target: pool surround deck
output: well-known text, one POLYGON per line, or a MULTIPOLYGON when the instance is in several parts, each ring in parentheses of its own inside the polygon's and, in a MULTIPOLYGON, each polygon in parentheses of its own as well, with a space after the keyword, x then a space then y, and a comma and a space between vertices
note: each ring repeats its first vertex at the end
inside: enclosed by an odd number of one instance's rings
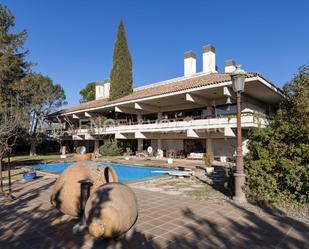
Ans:
POLYGON ((87 233, 76 235, 72 234, 72 228, 78 221, 60 213, 50 205, 49 199, 55 178, 43 178, 34 181, 14 185, 14 195, 18 198, 13 201, 4 198, 0 198, 0 213, 1 217, 0 230, 0 248, 20 248, 27 249, 44 248, 92 249, 99 248, 114 249, 119 248, 130 249, 156 249, 160 248, 167 249, 185 249, 230 248, 245 249, 265 248, 280 249, 287 248, 291 249, 308 248, 309 228, 308 224, 297 221, 283 215, 274 215, 265 210, 257 212, 245 206, 239 206, 232 202, 227 202, 223 205, 217 205, 207 201, 201 201, 144 190, 132 188, 138 198, 139 217, 137 222, 130 232, 116 240, 95 240, 87 233))

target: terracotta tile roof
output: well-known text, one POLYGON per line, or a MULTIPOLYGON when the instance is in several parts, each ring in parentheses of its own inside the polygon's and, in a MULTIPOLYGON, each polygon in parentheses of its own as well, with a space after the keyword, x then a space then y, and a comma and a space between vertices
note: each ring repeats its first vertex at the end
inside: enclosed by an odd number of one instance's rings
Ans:
POLYGON ((103 106, 109 102, 108 99, 109 98, 103 98, 101 99, 90 101, 83 103, 80 104, 67 109, 62 110, 57 113, 64 113, 73 112, 77 111, 84 110, 97 107, 99 106, 103 106))
MULTIPOLYGON (((218 83, 227 82, 231 80, 230 74, 226 73, 213 73, 208 75, 203 74, 195 77, 179 79, 171 80, 163 84, 156 84, 152 86, 150 85, 147 87, 141 88, 134 91, 128 95, 113 101, 109 101, 107 98, 90 101, 58 112, 53 114, 66 113, 85 110, 88 109, 102 106, 102 107, 108 104, 112 104, 119 103, 125 101, 132 100, 136 100, 147 97, 170 93, 185 90, 204 86, 218 83)), ((255 77, 259 75, 258 73, 247 73, 247 78, 255 77)))

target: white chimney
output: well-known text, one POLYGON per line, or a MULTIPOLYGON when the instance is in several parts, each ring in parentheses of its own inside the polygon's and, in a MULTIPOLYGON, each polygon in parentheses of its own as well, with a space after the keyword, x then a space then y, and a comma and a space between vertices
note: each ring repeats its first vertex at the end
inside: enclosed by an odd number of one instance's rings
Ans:
POLYGON ((230 73, 234 71, 235 71, 236 67, 236 62, 233 60, 226 60, 224 63, 225 69, 225 73, 230 73))
POLYGON ((105 83, 104 84, 104 96, 102 97, 106 98, 109 98, 110 92, 110 84, 111 83, 107 82, 105 83))
POLYGON ((216 64, 215 51, 215 47, 214 47, 210 44, 205 46, 204 46, 202 50, 203 54, 203 72, 206 73, 213 73, 217 72, 216 69, 216 64))
POLYGON ((108 98, 109 97, 110 89, 110 83, 106 81, 103 83, 97 83, 96 86, 96 99, 104 98, 108 98))
POLYGON ((103 97, 104 87, 104 85, 100 84, 96 84, 95 91, 96 89, 95 99, 99 99, 103 97))
POLYGON ((194 74, 196 74, 196 55, 193 51, 189 51, 184 53, 184 76, 190 76, 194 74))

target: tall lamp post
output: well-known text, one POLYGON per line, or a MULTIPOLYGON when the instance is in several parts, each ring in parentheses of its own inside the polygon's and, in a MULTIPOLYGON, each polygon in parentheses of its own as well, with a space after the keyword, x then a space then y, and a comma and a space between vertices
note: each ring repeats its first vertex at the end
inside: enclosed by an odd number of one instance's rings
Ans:
POLYGON ((237 115, 237 151, 236 168, 236 172, 234 173, 235 181, 235 195, 233 198, 234 202, 242 203, 246 202, 246 198, 242 188, 244 184, 245 180, 244 167, 242 149, 242 142, 241 119, 241 94, 244 90, 246 75, 245 71, 241 69, 241 65, 237 65, 235 71, 232 72, 231 75, 233 91, 236 93, 237 115))

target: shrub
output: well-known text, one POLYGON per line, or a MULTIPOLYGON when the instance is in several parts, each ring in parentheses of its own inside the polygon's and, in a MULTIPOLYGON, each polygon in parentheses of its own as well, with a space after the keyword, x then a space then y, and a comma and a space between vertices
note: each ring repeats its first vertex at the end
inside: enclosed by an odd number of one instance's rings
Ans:
POLYGON ((117 143, 116 141, 106 140, 105 140, 103 145, 99 147, 100 154, 103 156, 118 156, 122 154, 122 149, 118 147, 117 143))
POLYGON ((211 167, 214 160, 214 156, 213 152, 208 152, 205 154, 204 155, 203 159, 205 164, 207 167, 211 167))
POLYGON ((309 144, 300 144, 296 146, 295 144, 288 144, 284 141, 289 134, 283 134, 272 127, 264 129, 256 129, 251 131, 250 136, 249 148, 250 152, 245 159, 245 172, 247 177, 245 190, 249 197, 254 200, 260 202, 281 202, 283 201, 292 202, 296 201, 302 203, 308 202, 308 198, 309 190, 308 186, 309 181, 308 160, 307 158, 307 163, 303 163, 309 155, 309 144))
POLYGON ((246 178, 245 190, 249 198, 259 202, 292 202, 307 203, 309 196, 309 67, 302 67, 292 81, 284 86, 284 92, 286 97, 270 126, 265 129, 256 128, 251 131, 249 135, 249 152, 245 159, 245 168, 246 178))
POLYGON ((132 151, 130 147, 126 147, 126 153, 125 151, 124 156, 131 156, 133 152, 132 151))

